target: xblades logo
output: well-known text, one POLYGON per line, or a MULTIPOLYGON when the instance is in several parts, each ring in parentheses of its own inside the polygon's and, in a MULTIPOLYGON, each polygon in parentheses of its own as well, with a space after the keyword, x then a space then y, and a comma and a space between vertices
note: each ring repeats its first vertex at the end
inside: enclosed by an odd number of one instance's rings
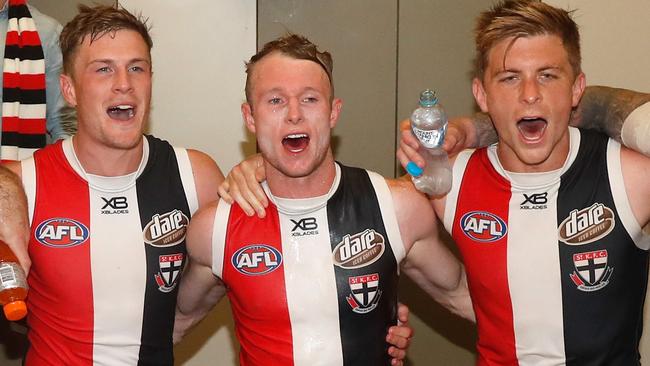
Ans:
POLYGON ((127 198, 123 196, 119 196, 117 197, 113 197, 109 198, 101 197, 104 203, 103 207, 101 209, 101 214, 124 214, 128 213, 128 205, 127 198))
POLYGON ((291 236, 297 236, 314 235, 318 234, 318 229, 317 231, 318 225, 315 217, 310 217, 308 218, 304 218, 297 221, 292 219, 290 220, 294 225, 291 231, 291 236))
POLYGON ((547 199, 548 193, 546 192, 543 193, 523 194, 524 200, 520 205, 520 209, 546 209, 547 207, 548 197, 547 199))

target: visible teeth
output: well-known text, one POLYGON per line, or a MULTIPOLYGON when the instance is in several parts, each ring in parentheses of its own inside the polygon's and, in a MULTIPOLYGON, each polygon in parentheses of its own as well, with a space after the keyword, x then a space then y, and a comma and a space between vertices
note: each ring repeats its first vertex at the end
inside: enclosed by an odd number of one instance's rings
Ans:
POLYGON ((291 138, 293 139, 298 138, 304 138, 308 136, 305 134, 291 134, 286 137, 287 138, 291 138))
POLYGON ((117 105, 119 106, 115 106, 114 108, 124 110, 130 109, 134 108, 130 105, 117 105))

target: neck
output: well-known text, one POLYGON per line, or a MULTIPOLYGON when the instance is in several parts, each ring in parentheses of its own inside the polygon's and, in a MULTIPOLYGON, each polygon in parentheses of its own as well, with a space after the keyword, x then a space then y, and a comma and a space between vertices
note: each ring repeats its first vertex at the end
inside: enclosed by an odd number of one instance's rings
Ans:
POLYGON ((336 169, 334 159, 330 150, 328 154, 321 164, 312 172, 306 176, 302 177, 291 177, 287 176, 273 167, 266 161, 264 162, 267 173, 267 183, 273 195, 282 198, 308 198, 321 196, 328 193, 336 177, 336 169))
MULTIPOLYGON (((552 146, 550 154, 543 160, 539 162, 531 164, 526 162, 524 157, 518 156, 518 154, 505 144, 500 141, 497 147, 497 155, 502 166, 507 171, 519 173, 532 173, 553 171, 563 167, 568 157, 570 148, 570 130, 567 128, 564 134, 556 144, 552 146)), ((524 153, 530 156, 534 156, 535 152, 533 148, 524 153)))
POLYGON ((96 175, 108 177, 126 175, 135 172, 140 165, 143 154, 144 137, 135 147, 128 149, 120 149, 98 144, 77 135, 72 140, 75 153, 80 164, 86 173, 96 175))

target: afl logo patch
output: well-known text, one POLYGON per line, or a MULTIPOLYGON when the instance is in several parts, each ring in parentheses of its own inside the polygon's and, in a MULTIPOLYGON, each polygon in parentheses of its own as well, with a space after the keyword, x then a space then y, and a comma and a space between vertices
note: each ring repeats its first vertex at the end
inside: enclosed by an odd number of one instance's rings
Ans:
POLYGON ((235 269, 242 274, 256 276, 270 273, 277 269, 282 264, 282 255, 276 248, 263 244, 253 244, 242 248, 235 252, 231 259, 232 264, 235 269))
POLYGON ((151 220, 144 228, 143 233, 144 241, 149 244, 156 247, 169 247, 177 244, 181 242, 185 239, 186 232, 189 221, 182 211, 175 209, 174 210, 163 214, 157 214, 153 215, 151 220))
POLYGON ((85 242, 89 236, 89 229, 81 223, 75 220, 66 218, 53 218, 42 222, 37 226, 34 235, 37 241, 44 245, 55 248, 65 248, 77 246, 85 242))
POLYGON ((494 242, 504 237, 507 232, 506 222, 496 215, 485 211, 472 211, 463 215, 460 221, 461 228, 465 235, 471 239, 478 242, 494 242))

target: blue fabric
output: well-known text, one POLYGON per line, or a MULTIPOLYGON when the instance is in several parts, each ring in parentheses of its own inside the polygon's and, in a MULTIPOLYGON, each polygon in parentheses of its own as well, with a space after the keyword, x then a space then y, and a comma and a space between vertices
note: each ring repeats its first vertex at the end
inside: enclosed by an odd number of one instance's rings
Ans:
MULTIPOLYGON (((60 112, 64 104, 64 100, 61 94, 59 84, 59 78, 62 68, 62 57, 59 45, 59 37, 62 27, 56 20, 39 12, 36 8, 28 5, 31 14, 40 37, 45 59, 46 93, 47 112, 46 113, 46 126, 48 134, 48 141, 54 141, 68 137, 63 130, 61 126, 60 112)), ((4 60, 4 46, 6 38, 7 25, 8 21, 8 7, 5 2, 5 6, 0 11, 0 60, 4 60)), ((2 88, 0 88, 0 101, 2 98, 2 88)), ((2 62, 0 62, 0 74, 2 71, 2 62)), ((2 107, 0 104, 0 112, 2 107)))

